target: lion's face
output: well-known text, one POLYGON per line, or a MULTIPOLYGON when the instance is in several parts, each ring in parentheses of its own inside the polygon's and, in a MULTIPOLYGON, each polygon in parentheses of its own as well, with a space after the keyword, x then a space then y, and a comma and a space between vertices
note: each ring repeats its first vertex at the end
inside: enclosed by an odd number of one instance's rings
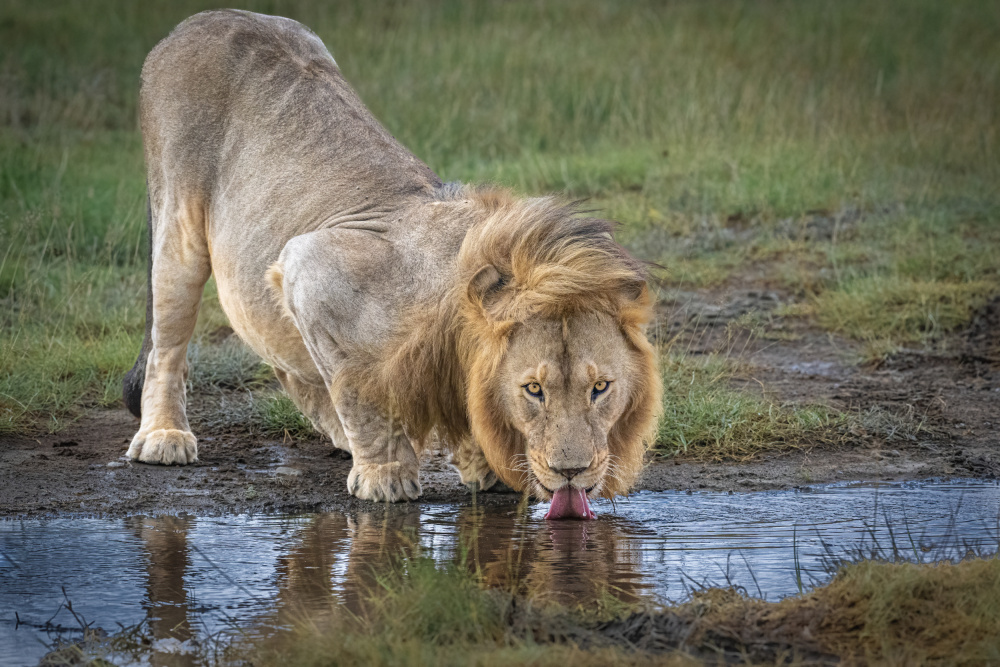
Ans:
POLYGON ((464 275, 471 275, 461 296, 460 344, 467 427, 497 477, 516 490, 530 489, 537 497, 553 499, 547 518, 596 518, 586 499, 600 495, 609 498, 629 492, 642 467, 645 446, 655 428, 662 390, 654 351, 644 332, 653 315, 652 299, 643 268, 612 240, 610 223, 547 212, 544 199, 516 214, 494 216, 467 237, 459 257, 464 275), (493 263, 483 263, 483 248, 488 249, 493 263))
POLYGON ((520 472, 528 474, 536 496, 549 499, 562 488, 581 497, 580 489, 593 498, 599 494, 609 476, 615 474, 616 457, 609 445, 609 435, 630 404, 638 371, 636 355, 613 318, 595 312, 554 319, 530 318, 511 333, 506 353, 495 377, 495 395, 510 423, 523 437, 525 464, 520 472))

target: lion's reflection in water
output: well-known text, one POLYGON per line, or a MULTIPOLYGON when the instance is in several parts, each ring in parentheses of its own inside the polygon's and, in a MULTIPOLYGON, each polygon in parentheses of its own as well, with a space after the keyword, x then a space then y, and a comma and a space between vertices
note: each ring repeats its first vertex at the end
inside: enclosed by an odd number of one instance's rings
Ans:
MULTIPOLYGON (((379 591, 379 579, 396 568, 401 558, 424 556, 434 558, 440 566, 451 562, 480 574, 487 585, 561 601, 587 605, 610 595, 626 601, 637 599, 645 589, 638 571, 638 545, 625 525, 608 516, 598 521, 536 522, 515 508, 396 506, 346 513, 319 514, 289 520, 283 546, 274 563, 273 596, 239 603, 256 605, 259 610, 253 625, 260 628, 286 628, 306 621, 318 622, 344 608, 353 614, 364 614, 364 600, 379 591)), ((134 518, 133 531, 142 539, 147 555, 147 625, 156 640, 169 640, 164 646, 190 639, 198 622, 191 563, 196 560, 203 571, 205 554, 193 553, 187 534, 199 519, 178 517, 134 518)), ((184 655, 159 655, 158 664, 186 665, 184 655)), ((241 598, 239 581, 232 581, 233 596, 241 598)))
POLYGON ((151 654, 151 664, 157 667, 186 667, 194 664, 194 657, 184 650, 177 650, 178 646, 191 639, 193 635, 189 586, 186 580, 191 564, 191 556, 188 541, 188 534, 195 521, 193 517, 164 516, 155 518, 145 517, 134 517, 128 520, 133 533, 142 541, 146 552, 147 593, 145 602, 147 626, 150 634, 159 641, 158 650, 151 654))
POLYGON ((459 543, 468 550, 466 561, 469 568, 481 572, 487 585, 500 587, 521 594, 537 595, 567 603, 589 604, 609 594, 625 601, 634 601, 645 587, 640 584, 639 565, 636 548, 620 525, 607 518, 597 521, 560 521, 536 523, 515 512, 498 513, 470 507, 463 509, 459 517, 459 543))

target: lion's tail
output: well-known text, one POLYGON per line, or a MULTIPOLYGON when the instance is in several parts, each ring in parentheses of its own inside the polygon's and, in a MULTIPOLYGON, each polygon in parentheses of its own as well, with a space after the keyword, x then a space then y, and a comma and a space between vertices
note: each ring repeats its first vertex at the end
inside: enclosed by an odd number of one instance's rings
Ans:
POLYGON ((147 360, 152 347, 153 302, 152 285, 152 263, 153 223, 150 199, 147 193, 147 230, 148 234, 147 253, 147 293, 145 333, 141 349, 137 361, 133 367, 125 376, 122 383, 124 403, 130 412, 137 417, 141 417, 141 403, 147 360))

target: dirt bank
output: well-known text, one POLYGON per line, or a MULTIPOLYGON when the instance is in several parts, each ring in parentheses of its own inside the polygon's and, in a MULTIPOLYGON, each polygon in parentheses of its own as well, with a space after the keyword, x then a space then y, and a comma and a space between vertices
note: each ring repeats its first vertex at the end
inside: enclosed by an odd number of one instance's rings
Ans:
MULTIPOLYGON (((762 335, 734 344, 729 323, 747 312, 770 313, 786 296, 763 289, 729 289, 713 294, 669 294, 663 299, 660 337, 670 337, 692 355, 727 349, 744 362, 734 382, 748 391, 767 391, 780 401, 820 402, 864 417, 834 444, 799 443, 801 447, 745 463, 707 463, 651 457, 639 489, 749 491, 848 480, 904 480, 939 476, 1000 477, 1000 299, 994 299, 977 315, 970 327, 931 351, 903 352, 876 366, 851 363, 856 351, 851 343, 814 329, 795 319, 769 318, 762 335)), ((196 428, 200 437, 200 463, 186 467, 162 467, 131 463, 122 458, 137 423, 124 409, 93 412, 56 435, 0 436, 0 517, 191 512, 198 513, 326 511, 348 508, 363 503, 347 495, 345 484, 351 461, 320 438, 282 441, 227 429, 196 428)), ((470 496, 442 454, 430 453, 422 469, 423 502, 463 502, 470 496)), ((514 503, 518 497, 510 494, 482 494, 481 503, 514 503)))

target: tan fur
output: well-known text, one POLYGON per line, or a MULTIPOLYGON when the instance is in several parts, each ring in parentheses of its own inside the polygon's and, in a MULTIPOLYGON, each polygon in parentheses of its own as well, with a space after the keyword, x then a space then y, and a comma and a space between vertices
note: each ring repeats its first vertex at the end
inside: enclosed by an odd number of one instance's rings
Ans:
POLYGON ((221 304, 237 334, 274 367, 282 386, 312 423, 355 458, 347 481, 350 492, 363 499, 397 501, 420 496, 418 453, 432 435, 452 449, 463 480, 487 487, 497 478, 545 497, 567 483, 605 497, 628 491, 641 467, 644 443, 654 425, 660 392, 654 354, 642 331, 653 315, 644 267, 612 240, 613 223, 581 216, 575 208, 550 197, 523 199, 501 189, 445 184, 377 122, 343 78, 335 62, 318 37, 295 21, 234 10, 203 12, 182 23, 149 54, 143 69, 140 114, 147 164, 151 260, 146 339, 140 357, 124 384, 127 405, 142 420, 127 455, 145 463, 184 464, 197 462, 197 442, 187 422, 185 401, 186 353, 206 280, 214 274, 221 304), (545 400, 524 395, 524 387, 536 381, 545 387, 545 400), (599 379, 611 388, 599 396, 590 387, 599 379))

